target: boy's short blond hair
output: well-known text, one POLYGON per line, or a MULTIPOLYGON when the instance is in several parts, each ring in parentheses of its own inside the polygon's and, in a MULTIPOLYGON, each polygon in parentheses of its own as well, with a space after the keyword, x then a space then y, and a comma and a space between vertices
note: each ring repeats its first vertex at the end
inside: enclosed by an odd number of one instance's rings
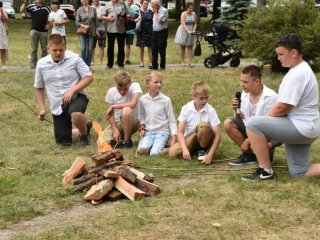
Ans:
POLYGON ((197 81, 195 82, 194 82, 192 86, 191 91, 192 96, 196 96, 205 94, 209 94, 210 92, 210 88, 208 84, 206 82, 202 81, 197 81))
POLYGON ((114 79, 116 83, 119 87, 125 87, 131 84, 131 78, 127 72, 121 71, 119 71, 115 74, 114 79))
POLYGON ((161 73, 157 71, 152 71, 154 72, 151 72, 146 75, 146 83, 150 82, 152 79, 154 77, 158 79, 161 79, 162 81, 163 78, 161 73))
POLYGON ((65 45, 64 38, 59 34, 51 34, 48 39, 48 45, 58 45, 62 44, 65 45))

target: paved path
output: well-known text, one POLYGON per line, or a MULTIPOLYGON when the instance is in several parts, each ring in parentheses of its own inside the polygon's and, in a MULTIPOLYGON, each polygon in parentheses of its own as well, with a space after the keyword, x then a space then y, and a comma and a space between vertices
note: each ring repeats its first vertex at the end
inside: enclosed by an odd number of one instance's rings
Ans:
MULTIPOLYGON (((31 69, 29 66, 7 66, 8 70, 6 71, 12 72, 16 72, 35 71, 35 69, 31 69)), ((146 66, 142 68, 138 65, 125 65, 124 69, 144 70, 148 70, 148 66, 146 66)), ((178 69, 182 68, 189 69, 189 67, 188 66, 184 67, 180 65, 182 64, 167 64, 166 67, 168 69, 178 69)), ((106 69, 106 65, 96 65, 94 66, 93 67, 93 71, 94 70, 106 69)), ((256 64, 252 62, 241 62, 239 66, 239 68, 242 68, 250 64, 256 64)), ((205 68, 203 63, 201 64, 194 64, 195 66, 195 68, 205 68)), ((217 67, 229 67, 229 62, 226 63, 217 67)), ((118 69, 118 66, 115 65, 113 69, 118 69)))

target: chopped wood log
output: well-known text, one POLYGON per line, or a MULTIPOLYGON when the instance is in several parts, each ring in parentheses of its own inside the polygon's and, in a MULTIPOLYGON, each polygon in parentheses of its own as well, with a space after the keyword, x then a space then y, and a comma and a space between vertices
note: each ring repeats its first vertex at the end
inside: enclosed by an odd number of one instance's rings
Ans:
POLYGON ((116 149, 112 151, 115 155, 115 159, 118 160, 123 160, 123 151, 120 149, 116 149))
POLYGON ((157 195, 161 193, 161 190, 159 186, 155 184, 149 182, 145 180, 138 178, 137 178, 134 184, 134 186, 146 193, 146 196, 153 196, 157 195))
POLYGON ((114 184, 112 180, 107 179, 102 181, 101 181, 96 184, 91 186, 90 190, 88 191, 84 197, 85 200, 93 200, 98 201, 101 199, 113 188, 114 184))
POLYGON ((114 189, 110 191, 106 196, 107 199, 111 201, 116 201, 120 199, 124 196, 121 192, 115 189, 114 189))
POLYGON ((118 161, 123 160, 123 153, 121 149, 117 149, 103 153, 98 153, 94 154, 91 158, 92 158, 92 162, 94 166, 95 167, 96 167, 106 162, 110 162, 113 158, 114 159, 118 161))
POLYGON ((114 153, 110 151, 110 152, 101 153, 97 153, 91 157, 92 161, 94 167, 96 167, 106 162, 108 162, 112 159, 115 158, 115 153, 114 153))
POLYGON ((105 176, 107 178, 117 178, 119 177, 119 173, 116 172, 111 170, 102 170, 100 173, 100 175, 105 176))
POLYGON ((104 163, 102 164, 97 167, 94 168, 88 171, 89 175, 91 173, 97 173, 103 170, 104 169, 112 168, 112 167, 121 165, 122 163, 122 161, 112 161, 114 162, 104 163))
POLYGON ((133 201, 138 200, 144 197, 145 193, 139 189, 129 183, 123 178, 120 175, 115 181, 115 187, 122 193, 131 200, 133 201))
POLYGON ((105 177, 103 176, 98 176, 100 177, 96 177, 90 180, 75 186, 71 189, 74 191, 81 191, 86 189, 90 187, 100 181, 105 179, 105 177))
POLYGON ((70 169, 64 172, 64 176, 62 182, 63 186, 65 186, 65 187, 70 183, 72 179, 76 178, 81 172, 83 168, 84 168, 86 164, 83 158, 79 157, 77 157, 70 168, 70 169))
POLYGON ((73 185, 77 185, 85 182, 95 177, 95 175, 93 174, 86 174, 88 175, 84 175, 78 178, 72 180, 71 182, 73 185))
POLYGON ((129 170, 137 176, 137 178, 141 179, 145 179, 146 175, 146 174, 140 171, 135 168, 131 167, 129 167, 129 170))
POLYGON ((123 165, 124 166, 120 166, 120 168, 118 170, 119 175, 131 183, 134 183, 136 181, 137 175, 130 171, 130 170, 127 166, 123 165))

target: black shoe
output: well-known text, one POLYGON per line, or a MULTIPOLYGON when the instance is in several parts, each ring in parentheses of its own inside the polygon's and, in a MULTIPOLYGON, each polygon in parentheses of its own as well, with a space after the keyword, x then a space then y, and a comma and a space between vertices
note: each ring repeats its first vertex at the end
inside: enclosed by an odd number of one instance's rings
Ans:
POLYGON ((241 155, 236 159, 229 162, 229 165, 234 166, 241 166, 250 164, 254 164, 257 163, 256 157, 255 154, 251 153, 245 153, 241 155))
POLYGON ((127 141, 123 141, 122 148, 123 149, 128 149, 132 148, 133 144, 132 140, 131 139, 127 141))
POLYGON ((276 179, 276 175, 274 171, 272 174, 271 174, 267 172, 262 168, 258 167, 256 170, 256 171, 249 175, 245 176, 242 177, 241 180, 246 181, 263 180, 274 180, 276 179))
POLYGON ((81 136, 80 137, 80 142, 83 146, 87 146, 91 144, 90 143, 89 136, 87 135, 83 135, 81 136))
POLYGON ((89 120, 87 123, 87 134, 90 139, 90 132, 92 128, 92 122, 89 120))
POLYGON ((197 159, 200 161, 203 161, 204 157, 208 154, 208 151, 206 150, 200 150, 196 152, 197 159))
POLYGON ((131 64, 129 60, 125 60, 125 64, 130 65, 131 64))

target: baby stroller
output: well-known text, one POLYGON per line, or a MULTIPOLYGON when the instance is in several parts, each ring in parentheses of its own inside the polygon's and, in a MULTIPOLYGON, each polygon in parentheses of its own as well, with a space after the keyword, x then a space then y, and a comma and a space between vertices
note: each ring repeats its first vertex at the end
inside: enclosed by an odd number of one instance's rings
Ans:
POLYGON ((204 60, 204 64, 206 68, 213 68, 217 66, 225 63, 230 59, 230 67, 238 67, 240 63, 240 58, 242 53, 241 50, 234 50, 231 46, 239 41, 236 31, 232 29, 225 23, 219 23, 212 21, 210 25, 212 32, 206 33, 198 32, 194 33, 197 37, 202 36, 214 50, 214 54, 204 60))

